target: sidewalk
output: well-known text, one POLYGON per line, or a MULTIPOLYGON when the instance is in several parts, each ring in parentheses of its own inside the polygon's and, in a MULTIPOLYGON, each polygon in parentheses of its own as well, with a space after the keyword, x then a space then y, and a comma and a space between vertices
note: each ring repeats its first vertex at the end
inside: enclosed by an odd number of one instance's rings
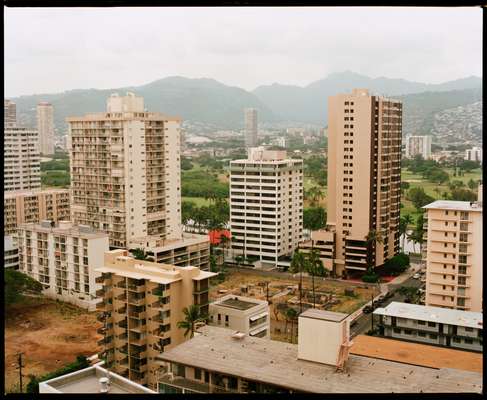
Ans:
POLYGON ((404 283, 407 280, 411 277, 417 272, 419 272, 421 268, 421 264, 411 264, 410 268, 405 272, 386 284, 387 285, 396 285, 404 283))

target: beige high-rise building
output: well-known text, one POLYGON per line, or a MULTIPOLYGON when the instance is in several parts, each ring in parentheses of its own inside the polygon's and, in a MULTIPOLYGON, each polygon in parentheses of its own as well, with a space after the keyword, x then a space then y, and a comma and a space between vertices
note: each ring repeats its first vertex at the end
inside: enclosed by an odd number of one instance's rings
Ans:
POLYGON ((248 159, 230 161, 230 221, 232 236, 232 247, 234 254, 257 259, 263 263, 277 265, 280 257, 292 255, 302 238, 303 218, 303 160, 287 158, 286 151, 274 151, 266 150, 262 147, 250 148, 248 159))
POLYGON ((257 110, 253 108, 246 108, 245 111, 245 142, 246 148, 249 148, 257 146, 258 136, 258 127, 257 110))
POLYGON ((4 130, 4 192, 29 189, 41 189, 40 159, 38 137, 38 132, 34 129, 12 126, 6 126, 4 130))
POLYGON ((96 281, 103 284, 103 289, 98 293, 103 299, 97 308, 105 313, 106 318, 101 314, 98 319, 106 324, 100 331, 105 337, 98 343, 105 347, 107 360, 113 371, 135 382, 146 385, 150 388, 157 388, 158 372, 159 366, 155 359, 160 353, 174 347, 190 338, 190 334, 184 336, 185 330, 178 328, 178 322, 185 320, 183 308, 196 304, 203 315, 208 315, 209 305, 209 278, 218 275, 192 266, 182 267, 137 260, 128 256, 128 251, 119 249, 105 252, 104 267, 97 269, 103 275, 96 281))
POLYGON ((427 159, 431 158, 431 152, 432 136, 410 136, 406 138, 406 158, 413 158, 418 155, 421 155, 423 159, 427 159))
POLYGON ((182 231, 181 225, 180 174, 180 119, 159 113, 145 112, 143 98, 130 93, 125 96, 112 95, 107 101, 107 112, 90 114, 83 117, 66 118, 69 124, 71 173, 71 182, 73 194, 71 210, 73 222, 90 225, 109 233, 111 247, 126 248, 130 239, 156 235, 166 239, 180 238, 182 231))
POLYGON ((70 216, 70 193, 69 189, 46 189, 44 190, 37 190, 33 191, 29 190, 9 192, 4 194, 4 235, 15 235, 19 226, 24 223, 40 223, 41 220, 51 220, 55 222, 62 220, 69 220, 70 216))
POLYGON ((96 309, 96 291, 101 285, 96 285, 95 278, 101 274, 95 272, 95 268, 102 267, 104 259, 104 252, 108 250, 108 237, 106 233, 94 231, 91 227, 83 226, 74 226, 68 221, 60 221, 56 227, 49 219, 37 224, 24 224, 19 227, 18 237, 20 270, 34 279, 42 283, 44 295, 64 301, 69 302, 92 311, 96 309))
POLYGON ((319 239, 324 248, 328 248, 330 243, 334 243, 334 250, 325 252, 331 260, 332 270, 339 276, 345 271, 367 271, 369 258, 373 267, 379 266, 399 252, 400 176, 402 125, 402 106, 401 102, 372 95, 365 89, 354 89, 351 94, 340 94, 330 97, 328 103, 328 174, 327 219, 326 231, 330 233, 319 239), (383 243, 366 243, 366 237, 370 231, 377 231, 382 235, 383 243))
POLYGON ((53 111, 53 107, 50 103, 46 102, 40 102, 37 106, 37 126, 39 134, 39 139, 40 153, 43 155, 50 155, 54 154, 54 130, 53 111))
POLYGON ((10 100, 6 99, 4 101, 4 127, 10 126, 14 126, 17 124, 16 111, 16 103, 10 100))
POLYGON ((482 312, 482 279, 483 267, 482 253, 483 249, 482 234, 482 205, 477 202, 471 202, 438 200, 425 206, 425 240, 422 251, 423 259, 426 263, 426 290, 425 305, 470 311, 482 312))

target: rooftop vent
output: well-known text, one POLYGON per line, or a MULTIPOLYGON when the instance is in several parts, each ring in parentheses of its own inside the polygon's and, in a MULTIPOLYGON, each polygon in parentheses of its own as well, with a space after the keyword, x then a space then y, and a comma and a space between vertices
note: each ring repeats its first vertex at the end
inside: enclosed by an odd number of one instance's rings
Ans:
POLYGON ((233 333, 231 337, 234 339, 239 340, 241 340, 246 336, 245 333, 238 331, 237 331, 233 333))
POLYGON ((107 377, 103 377, 99 379, 100 389, 99 388, 100 393, 108 393, 109 391, 109 380, 107 377))

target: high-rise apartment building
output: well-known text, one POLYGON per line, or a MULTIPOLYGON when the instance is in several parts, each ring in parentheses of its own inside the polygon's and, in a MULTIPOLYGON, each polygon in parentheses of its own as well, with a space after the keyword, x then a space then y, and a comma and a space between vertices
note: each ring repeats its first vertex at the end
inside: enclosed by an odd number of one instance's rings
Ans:
POLYGON ((434 306, 470 311, 482 312, 482 272, 483 268, 482 253, 482 205, 476 202, 438 200, 425 206, 425 240, 422 251, 423 259, 426 263, 426 290, 425 305, 434 306))
POLYGON ((466 160, 473 161, 477 161, 481 163, 482 163, 482 148, 480 147, 474 147, 470 149, 466 149, 464 159, 466 160))
POLYGON ((145 112, 142 98, 129 93, 125 96, 112 95, 107 101, 107 112, 68 118, 70 138, 71 183, 73 192, 71 209, 73 222, 92 226, 110 233, 110 247, 126 248, 132 238, 157 235, 165 239, 180 238, 182 233, 181 222, 180 179, 180 119, 166 116, 160 113, 145 112))
POLYGON ((413 158, 418 155, 421 155, 423 159, 429 159, 431 156, 431 150, 432 136, 410 136, 406 138, 406 158, 413 158))
POLYGON ((303 219, 303 160, 287 158, 286 151, 274 151, 266 150, 262 147, 250 148, 248 159, 235 160, 230 162, 230 220, 232 236, 232 247, 235 255, 240 254, 246 257, 258 259, 263 263, 276 264, 281 256, 292 255, 302 238, 303 219))
POLYGON ((38 144, 38 132, 32 129, 13 126, 4 128, 4 191, 7 192, 16 190, 35 189, 40 189, 41 185, 40 162, 40 158, 38 144))
POLYGON ((24 224, 19 227, 18 236, 20 270, 34 279, 42 283, 44 292, 47 296, 69 302, 92 311, 96 309, 96 291, 100 286, 95 284, 95 278, 101 274, 95 272, 95 268, 102 267, 104 259, 104 252, 108 250, 108 237, 106 233, 94 231, 91 227, 83 226, 73 226, 69 221, 60 221, 57 227, 52 221, 47 220, 37 224, 24 224))
POLYGON ((39 134, 39 143, 40 153, 43 155, 50 155, 54 154, 54 130, 53 111, 53 107, 50 103, 46 102, 40 102, 37 106, 37 126, 39 134))
POLYGON ((202 314, 208 315, 208 304, 209 278, 218 274, 205 271, 195 267, 179 267, 134 259, 128 256, 128 251, 120 249, 106 252, 103 267, 96 270, 103 274, 96 281, 103 284, 103 288, 99 293, 103 300, 97 308, 105 313, 99 316, 99 320, 104 322, 104 338, 98 343, 104 347, 106 360, 115 372, 138 383, 146 385, 150 388, 157 388, 158 370, 159 366, 155 359, 158 354, 177 345, 190 338, 189 334, 185 336, 185 330, 177 328, 178 322, 185 320, 183 309, 194 304, 198 306, 202 314))
POLYGON ((16 108, 16 103, 15 103, 10 100, 5 99, 4 102, 4 127, 13 126, 17 125, 16 108))
POLYGON ((15 191, 4 194, 4 235, 15 235, 19 226, 24 223, 38 223, 42 220, 51 220, 56 222, 62 220, 69 220, 70 216, 70 193, 69 189, 46 189, 31 191, 32 190, 15 191))
POLYGON ((257 110, 252 108, 246 108, 245 111, 245 142, 246 148, 249 148, 257 146, 258 136, 258 127, 257 110))
POLYGON ((351 94, 340 94, 330 97, 328 103, 328 166, 327 229, 334 236, 323 239, 323 243, 334 242, 334 251, 328 253, 333 257, 333 269, 339 276, 345 271, 366 271, 369 265, 373 267, 379 266, 399 252, 400 174, 402 126, 402 106, 401 102, 372 95, 365 89, 354 89, 351 94), (378 232, 383 242, 366 241, 366 236, 373 231, 378 232))

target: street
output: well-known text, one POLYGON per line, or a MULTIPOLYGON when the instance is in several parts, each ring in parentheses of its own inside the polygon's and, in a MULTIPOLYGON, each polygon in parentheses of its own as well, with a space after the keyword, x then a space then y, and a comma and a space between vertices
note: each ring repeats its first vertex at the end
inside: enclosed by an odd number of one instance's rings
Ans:
MULTIPOLYGON (((373 313, 363 314, 359 317, 358 317, 350 328, 350 334, 351 338, 359 334, 364 334, 372 328, 372 324, 371 322, 373 313)), ((420 279, 414 279, 412 276, 400 284, 389 284, 388 286, 389 292, 397 289, 402 286, 410 287, 414 287, 418 288, 421 287, 421 283, 420 279)), ((383 302, 379 307, 385 307, 389 304, 394 301, 398 302, 402 302, 405 300, 405 296, 400 294, 396 292, 393 297, 390 298, 383 302)), ((375 304, 373 308, 377 308, 375 304)))

